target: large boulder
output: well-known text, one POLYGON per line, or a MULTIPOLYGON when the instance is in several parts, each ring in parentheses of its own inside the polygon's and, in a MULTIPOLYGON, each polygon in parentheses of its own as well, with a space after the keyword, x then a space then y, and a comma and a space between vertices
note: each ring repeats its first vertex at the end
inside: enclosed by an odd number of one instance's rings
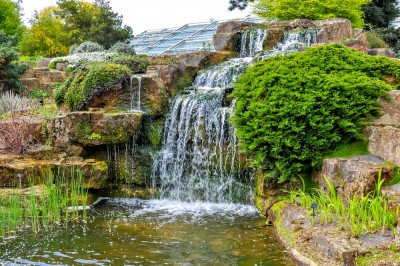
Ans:
POLYGON ((127 142, 131 137, 135 135, 141 125, 142 116, 142 112, 109 113, 94 110, 96 111, 73 112, 63 116, 56 117, 50 127, 51 136, 55 146, 60 146, 60 147, 76 143, 85 146, 95 146, 109 144, 119 144, 127 142))
POLYGON ((393 51, 393 50, 386 48, 373 48, 375 49, 370 49, 368 50, 368 54, 375 56, 383 56, 391 58, 396 58, 396 54, 393 51))
POLYGON ((389 93, 389 99, 379 99, 380 109, 380 111, 382 115, 378 118, 371 121, 370 120, 371 125, 376 126, 389 126, 400 127, 400 90, 391 90, 389 93))
POLYGON ((216 32, 213 37, 213 43, 216 51, 234 51, 237 39, 238 34, 243 28, 251 26, 258 25, 259 24, 254 23, 235 20, 231 20, 233 21, 229 21, 221 23, 218 27, 216 32))
POLYGON ((316 27, 320 29, 317 35, 317 43, 331 43, 333 42, 342 43, 343 40, 346 39, 354 38, 354 32, 350 21, 346 19, 338 19, 334 19, 320 20, 314 21, 316 27))
POLYGON ((383 127, 377 126, 371 126, 366 128, 365 132, 369 139, 368 149, 370 153, 393 163, 400 166, 400 128, 392 126, 387 126, 383 127))
POLYGON ((322 169, 319 173, 315 173, 313 176, 314 181, 318 183, 321 189, 327 191, 329 188, 326 182, 325 177, 329 179, 335 187, 338 194, 344 198, 350 198, 354 195, 361 197, 366 195, 375 189, 376 182, 379 176, 386 180, 392 179, 393 169, 390 167, 382 165, 385 162, 374 156, 354 156, 356 157, 345 159, 341 158, 329 159, 324 159, 322 169))

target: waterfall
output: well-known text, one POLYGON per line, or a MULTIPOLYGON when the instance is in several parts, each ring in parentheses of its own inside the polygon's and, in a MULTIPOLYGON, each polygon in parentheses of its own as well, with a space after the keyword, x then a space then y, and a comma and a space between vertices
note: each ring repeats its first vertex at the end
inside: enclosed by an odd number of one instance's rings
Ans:
POLYGON ((163 143, 163 148, 155 165, 153 176, 158 177, 161 187, 161 197, 177 200, 194 201, 230 202, 251 195, 252 189, 242 184, 235 179, 239 174, 240 166, 234 129, 229 122, 229 116, 233 109, 233 103, 228 107, 224 107, 224 89, 216 88, 214 89, 204 89, 185 95, 178 96, 174 101, 172 110, 166 122, 163 143))
POLYGON ((263 43, 267 35, 267 30, 253 27, 248 27, 242 34, 241 40, 241 44, 239 56, 242 58, 248 57, 252 57, 258 52, 262 51, 263 49, 263 43))
POLYGON ((131 93, 130 108, 131 111, 141 111, 141 99, 142 81, 142 77, 140 76, 133 76, 133 74, 130 78, 130 89, 131 93), (133 79, 136 79, 138 84, 137 86, 133 86, 133 79))
MULTIPOLYGON (((224 203, 229 202, 252 203, 253 191, 253 186, 248 177, 250 172, 242 171, 246 165, 244 158, 238 151, 237 140, 235 136, 235 130, 229 121, 234 107, 234 101, 227 103, 225 97, 227 90, 254 60, 247 56, 254 55, 261 48, 266 31, 252 29, 243 34, 241 46, 244 58, 232 59, 199 72, 191 88, 186 89, 184 94, 178 95, 175 99, 165 125, 162 146, 163 147, 154 163, 152 176, 153 186, 160 188, 160 197, 174 200, 193 201, 206 201, 224 203)), ((287 33, 282 43, 277 45, 276 49, 268 54, 269 56, 292 49, 297 49, 302 46, 296 44, 300 43, 306 46, 316 41, 311 32, 302 34, 298 33, 287 33)))

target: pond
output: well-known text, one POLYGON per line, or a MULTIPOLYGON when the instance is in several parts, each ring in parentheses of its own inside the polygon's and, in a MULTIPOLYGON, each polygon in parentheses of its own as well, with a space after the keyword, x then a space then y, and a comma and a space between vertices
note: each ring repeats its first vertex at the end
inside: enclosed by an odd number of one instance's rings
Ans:
POLYGON ((40 231, 42 232, 20 234, 16 237, 3 240, 0 246, 0 265, 7 265, 267 265, 271 266, 280 265, 294 265, 278 242, 272 227, 265 227, 265 221, 259 214, 255 207, 249 205, 231 204, 200 203, 192 202, 188 203, 164 200, 116 199, 111 199, 104 205, 96 207, 88 211, 87 223, 71 224, 64 228, 40 231))

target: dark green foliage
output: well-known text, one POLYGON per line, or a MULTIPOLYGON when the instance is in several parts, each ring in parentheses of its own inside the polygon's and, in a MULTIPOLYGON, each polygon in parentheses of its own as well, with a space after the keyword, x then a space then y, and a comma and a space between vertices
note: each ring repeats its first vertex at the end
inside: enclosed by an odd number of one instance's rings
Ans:
POLYGON ((390 28, 382 28, 374 29, 373 32, 375 32, 379 37, 383 39, 383 41, 389 45, 396 54, 398 54, 400 50, 400 28, 388 27, 390 28))
POLYGON ((18 61, 17 45, 18 39, 18 35, 10 36, 5 35, 0 29, 0 89, 7 90, 11 90, 15 92, 19 92, 23 90, 24 86, 19 79, 21 75, 25 72, 28 67, 25 65, 19 65, 17 61, 18 61))
POLYGON ((324 155, 335 149, 338 145, 359 139, 363 139, 362 130, 368 119, 379 115, 379 106, 376 99, 385 96, 389 90, 394 87, 385 82, 387 75, 393 75, 398 81, 400 77, 400 64, 396 61, 381 57, 373 57, 338 44, 333 44, 310 49, 284 57, 278 56, 258 63, 249 69, 236 83, 233 95, 237 100, 233 119, 241 145, 246 152, 250 152, 254 154, 256 164, 269 172, 273 179, 283 182, 297 176, 309 168, 317 169, 321 166, 324 155))
POLYGON ((231 11, 236 10, 234 9, 242 10, 246 9, 248 5, 249 2, 253 2, 255 0, 229 0, 229 5, 228 10, 231 11))
POLYGON ((374 27, 381 28, 385 28, 389 27, 390 23, 394 21, 400 14, 400 10, 397 6, 397 0, 374 0, 369 3, 363 6, 364 15, 364 19, 365 23, 374 27))
POLYGON ((93 94, 93 90, 106 88, 121 81, 123 78, 131 73, 130 69, 125 66, 118 64, 103 62, 93 62, 95 63, 88 64, 76 69, 70 76, 55 92, 55 97, 57 104, 65 100, 70 110, 75 110, 82 105, 85 100, 93 94))

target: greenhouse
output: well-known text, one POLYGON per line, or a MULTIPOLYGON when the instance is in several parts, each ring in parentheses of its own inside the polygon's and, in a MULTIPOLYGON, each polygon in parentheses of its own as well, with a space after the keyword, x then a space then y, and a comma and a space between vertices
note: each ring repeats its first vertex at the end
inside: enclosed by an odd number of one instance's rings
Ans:
MULTIPOLYGON (((180 54, 198 51, 215 51, 213 44, 213 37, 219 25, 226 20, 210 20, 212 21, 190 24, 186 24, 180 27, 145 31, 136 36, 131 43, 134 47, 137 54, 143 54, 151 56, 180 54)), ((248 22, 260 22, 260 18, 253 16, 248 16, 240 20, 248 22)))

